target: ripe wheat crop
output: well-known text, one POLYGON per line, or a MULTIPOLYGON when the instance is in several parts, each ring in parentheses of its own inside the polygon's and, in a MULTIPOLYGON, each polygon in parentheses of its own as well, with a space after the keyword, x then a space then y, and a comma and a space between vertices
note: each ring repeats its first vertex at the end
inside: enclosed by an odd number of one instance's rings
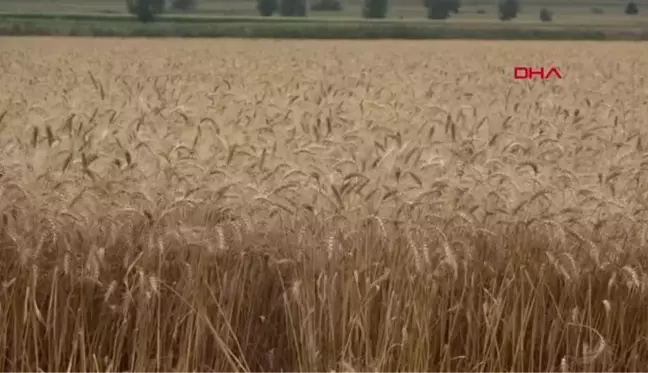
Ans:
POLYGON ((160 40, 34 39, 2 39, 0 50, 0 369, 15 371, 268 371, 481 371, 648 370, 647 306, 648 144, 648 55, 633 44, 484 42, 160 40), (512 81, 513 65, 559 66, 564 80, 526 82, 512 81))

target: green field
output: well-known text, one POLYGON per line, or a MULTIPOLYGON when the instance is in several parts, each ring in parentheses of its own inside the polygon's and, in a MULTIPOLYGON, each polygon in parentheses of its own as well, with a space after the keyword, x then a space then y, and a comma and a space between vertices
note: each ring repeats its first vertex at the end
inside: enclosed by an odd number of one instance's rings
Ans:
MULTIPOLYGON (((577 0, 568 2, 552 0, 522 0, 523 13, 520 17, 520 21, 536 20, 539 9, 545 7, 555 10, 559 17, 563 15, 571 21, 580 22, 586 21, 594 23, 604 22, 625 22, 628 18, 623 13, 625 1, 621 0, 577 0), (602 9, 605 13, 601 15, 593 15, 591 9, 595 7, 602 9)), ((0 12, 41 12, 50 13, 54 12, 75 13, 120 13, 125 12, 124 0, 52 0, 48 1, 40 0, 9 0, 0 2, 0 12)), ((251 16, 256 15, 254 0, 199 0, 199 7, 196 12, 202 14, 226 16, 251 16)), ((494 18, 496 11, 496 0, 463 0, 462 13, 457 18, 478 20, 494 18), (478 9, 487 10, 487 14, 475 14, 478 9)), ((390 4, 390 18, 424 18, 425 14, 420 0, 392 0, 390 4)), ((359 17, 362 0, 342 0, 344 7, 343 12, 337 13, 315 12, 310 15, 318 15, 351 18, 359 17)), ((648 0, 638 0, 639 7, 648 7, 648 0)), ((648 21, 645 13, 632 19, 648 21)))
POLYGON ((648 40, 648 17, 643 12, 648 6, 648 0, 639 0, 640 15, 628 16, 623 13, 625 1, 579 0, 567 3, 547 0, 522 0, 522 12, 514 21, 502 22, 497 18, 496 0, 464 0, 459 14, 443 21, 428 20, 420 0, 391 1, 387 20, 367 21, 360 18, 362 1, 358 0, 342 0, 344 8, 341 12, 310 12, 307 18, 258 17, 254 0, 200 0, 197 9, 187 13, 168 12, 151 24, 140 24, 126 12, 125 2, 121 0, 55 1, 11 0, 0 2, 0 35, 114 36, 121 37, 139 36, 162 37, 243 37, 347 39, 360 38, 398 38, 409 39, 442 38, 501 39, 648 40), (539 13, 541 8, 548 8, 555 14, 553 22, 547 23, 539 21, 539 13))

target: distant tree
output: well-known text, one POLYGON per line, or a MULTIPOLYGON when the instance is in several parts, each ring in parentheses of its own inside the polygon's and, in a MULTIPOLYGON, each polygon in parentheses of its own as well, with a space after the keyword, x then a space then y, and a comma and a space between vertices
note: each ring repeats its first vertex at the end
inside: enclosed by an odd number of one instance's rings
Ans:
POLYGON ((139 21, 145 23, 153 21, 155 13, 153 1, 151 0, 126 0, 127 9, 130 13, 135 15, 139 21))
POLYGON ((365 18, 386 18, 388 13, 388 0, 364 0, 362 11, 362 16, 365 18))
POLYGON ((553 19, 553 11, 552 13, 549 9, 543 8, 542 8, 540 12, 540 20, 544 22, 551 22, 553 19))
POLYGON ((154 14, 160 14, 165 12, 165 0, 148 0, 150 1, 152 10, 154 14))
POLYGON ((637 15, 639 12, 638 6, 636 2, 634 1, 630 1, 626 6, 625 10, 625 14, 630 15, 637 15))
POLYGON ((427 19, 446 19, 450 17, 450 10, 444 5, 443 1, 435 0, 429 0, 427 7, 427 19))
POLYGON ((278 0, 257 0, 257 10, 261 16, 268 17, 273 15, 278 9, 278 0))
POLYGON ((445 1, 447 5, 447 6, 450 11, 451 12, 455 14, 459 13, 459 10, 461 6, 461 4, 460 0, 447 0, 445 1))
POLYGON ((338 0, 319 0, 319 1, 315 3, 311 6, 311 10, 316 11, 342 11, 343 9, 341 2, 338 0))
POLYGON ((455 14, 459 12, 460 4, 460 0, 425 0, 424 3, 427 9, 427 17, 430 19, 446 19, 450 17, 450 13, 455 13, 455 14))
POLYGON ((306 16, 307 7, 306 0, 281 0, 279 6, 279 11, 281 16, 292 17, 302 17, 306 16))
POLYGON ((503 21, 507 21, 516 18, 520 10, 520 5, 518 0, 500 0, 498 8, 499 8, 499 19, 503 21))
POLYGON ((136 15, 138 19, 142 22, 149 22, 153 21, 155 15, 165 12, 165 4, 164 0, 126 0, 126 6, 129 13, 136 15))
POLYGON ((134 1, 135 0, 126 0, 126 5, 128 13, 133 14, 137 13, 136 12, 136 5, 134 1))
POLYGON ((450 12, 454 13, 458 13, 461 6, 461 1, 459 0, 423 0, 423 4, 426 8, 430 8, 430 5, 434 6, 437 5, 443 5, 443 7, 449 9, 450 12))
POLYGON ((136 15, 139 21, 145 23, 151 22, 154 20, 154 16, 155 12, 153 10, 153 5, 150 0, 138 0, 136 7, 136 15))
POLYGON ((197 0, 172 0, 171 3, 171 8, 177 10, 185 11, 195 9, 197 5, 197 0))

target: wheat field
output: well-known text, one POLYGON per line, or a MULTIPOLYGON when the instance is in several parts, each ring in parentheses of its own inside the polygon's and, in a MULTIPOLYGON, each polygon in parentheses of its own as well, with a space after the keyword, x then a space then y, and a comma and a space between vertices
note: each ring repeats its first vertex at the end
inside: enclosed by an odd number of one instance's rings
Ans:
POLYGON ((0 41, 0 369, 10 371, 638 371, 648 369, 648 259, 646 242, 648 222, 648 93, 646 48, 633 43, 414 41, 149 40, 5 38, 0 41), (563 80, 525 82, 512 80, 513 65, 559 66, 563 80))

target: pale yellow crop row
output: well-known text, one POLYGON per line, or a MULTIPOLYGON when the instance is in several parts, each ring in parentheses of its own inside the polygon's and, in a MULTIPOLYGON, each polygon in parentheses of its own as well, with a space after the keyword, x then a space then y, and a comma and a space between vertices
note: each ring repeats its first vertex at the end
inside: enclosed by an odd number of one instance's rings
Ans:
POLYGON ((0 40, 0 249, 4 258, 0 265, 0 336, 0 368, 14 370, 411 370, 648 370, 646 291, 648 129, 648 54, 640 44, 576 42, 143 40, 34 38, 0 40), (563 80, 514 81, 514 66, 559 67, 563 80))

